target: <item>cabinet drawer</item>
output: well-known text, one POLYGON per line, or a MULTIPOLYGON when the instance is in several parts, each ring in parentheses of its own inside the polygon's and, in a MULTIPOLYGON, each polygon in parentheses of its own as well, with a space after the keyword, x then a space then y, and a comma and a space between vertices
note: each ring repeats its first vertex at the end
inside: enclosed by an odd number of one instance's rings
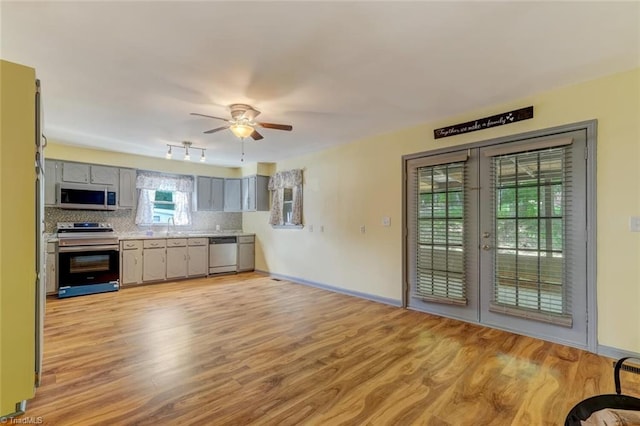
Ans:
POLYGON ((143 246, 145 248, 162 248, 166 247, 166 240, 162 239, 152 239, 148 240, 145 240, 143 246))
POLYGON ((126 240, 122 241, 122 248, 123 250, 142 249, 143 247, 143 242, 139 240, 126 240))
POLYGON ((167 247, 183 247, 187 245, 187 239, 183 238, 170 238, 172 239, 167 239, 166 244, 167 242, 167 247))
POLYGON ((237 242, 240 243, 254 243, 255 239, 255 236, 251 235, 252 236, 238 236, 237 242))
POLYGON ((204 246, 208 245, 208 238, 189 238, 188 241, 188 245, 191 246, 204 246))

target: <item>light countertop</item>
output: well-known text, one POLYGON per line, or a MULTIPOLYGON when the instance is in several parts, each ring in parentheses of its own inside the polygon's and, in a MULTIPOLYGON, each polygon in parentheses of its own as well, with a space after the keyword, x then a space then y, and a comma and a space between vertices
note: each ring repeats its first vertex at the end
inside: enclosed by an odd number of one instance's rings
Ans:
POLYGON ((177 231, 168 233, 165 231, 142 232, 118 233, 118 238, 121 240, 154 239, 179 238, 217 237, 222 236, 250 236, 255 234, 251 233, 247 233, 241 230, 222 230, 220 231, 177 231))
MULTIPOLYGON (((256 234, 245 232, 241 230, 222 230, 218 231, 175 231, 167 233, 166 231, 140 231, 116 233, 119 240, 130 240, 153 239, 182 238, 214 237, 225 236, 252 236, 256 234)), ((56 233, 44 233, 44 240, 49 243, 58 242, 58 238, 56 233)))

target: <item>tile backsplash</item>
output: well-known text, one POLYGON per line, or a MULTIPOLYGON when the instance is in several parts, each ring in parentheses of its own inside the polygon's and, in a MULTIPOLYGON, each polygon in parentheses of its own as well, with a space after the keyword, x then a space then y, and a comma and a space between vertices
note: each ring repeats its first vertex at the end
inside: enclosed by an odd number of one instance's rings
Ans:
MULTIPOLYGON (((115 231, 121 233, 143 231, 153 229, 157 227, 166 226, 166 224, 154 226, 139 226, 135 224, 135 209, 123 209, 112 211, 69 210, 51 207, 45 207, 45 232, 50 233, 56 233, 56 222, 106 222, 112 224, 115 231)), ((216 229, 216 225, 219 225, 221 230, 242 230, 242 213, 199 211, 194 211, 192 214, 192 226, 178 227, 181 230, 204 231, 216 229)))

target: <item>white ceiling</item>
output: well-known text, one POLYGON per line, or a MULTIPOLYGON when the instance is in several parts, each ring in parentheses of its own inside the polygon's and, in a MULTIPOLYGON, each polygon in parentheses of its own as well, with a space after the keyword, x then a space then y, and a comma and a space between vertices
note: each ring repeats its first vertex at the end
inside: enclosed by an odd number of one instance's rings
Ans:
POLYGON ((227 117, 229 103, 248 103, 262 111, 259 120, 293 125, 293 132, 262 129, 263 141, 247 141, 245 162, 273 161, 442 118, 549 89, 640 66, 640 2, 277 2, 271 1, 249 2, 1 2, 1 58, 35 67, 43 86, 46 135, 51 139, 72 144, 163 158, 167 144, 187 140, 207 149, 208 164, 240 166, 240 142, 227 130, 206 136, 203 131, 226 124, 220 121, 190 116, 191 112, 227 117))

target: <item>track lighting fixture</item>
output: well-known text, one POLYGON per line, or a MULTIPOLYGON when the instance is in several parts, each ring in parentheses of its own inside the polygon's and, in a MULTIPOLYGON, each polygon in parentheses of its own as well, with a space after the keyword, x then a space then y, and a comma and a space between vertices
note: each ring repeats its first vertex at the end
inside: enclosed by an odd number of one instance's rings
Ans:
POLYGON ((206 162, 205 152, 206 148, 204 148, 193 146, 192 142, 186 141, 182 141, 181 145, 167 144, 168 148, 166 155, 166 159, 171 159, 173 154, 172 152, 172 148, 184 148, 185 150, 184 161, 190 161, 191 158, 189 150, 192 149, 201 150, 200 162, 206 162))

